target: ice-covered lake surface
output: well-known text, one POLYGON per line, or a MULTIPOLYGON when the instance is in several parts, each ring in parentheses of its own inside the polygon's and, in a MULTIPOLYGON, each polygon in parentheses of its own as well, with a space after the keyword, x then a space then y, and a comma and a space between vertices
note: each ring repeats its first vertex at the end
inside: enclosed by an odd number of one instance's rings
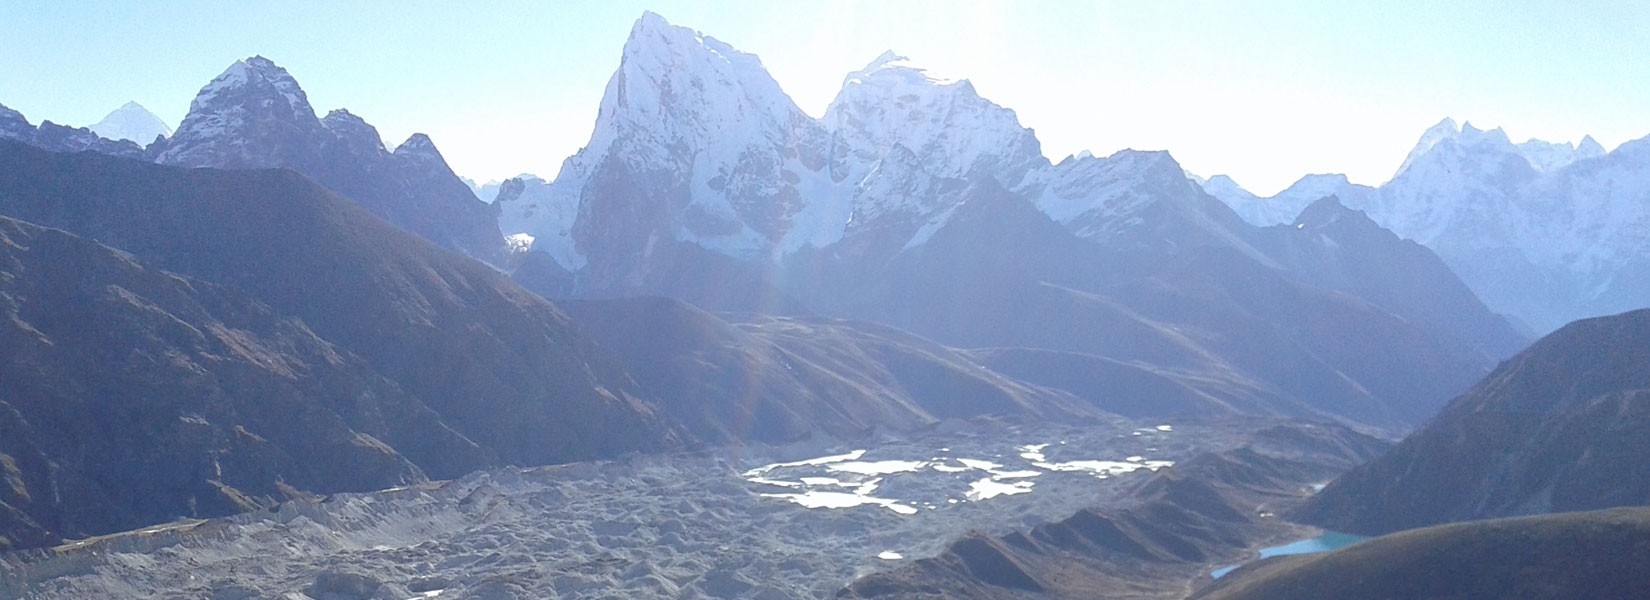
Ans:
MULTIPOLYGON (((1087 476, 1102 480, 1139 471, 1153 471, 1174 465, 1172 460, 1150 459, 1140 453, 1111 461, 1094 455, 1117 450, 1095 446, 1087 436, 1077 436, 1080 443, 1074 447, 1068 439, 1011 446, 1004 452, 1005 441, 985 446, 971 445, 977 455, 944 447, 934 449, 926 459, 898 458, 867 461, 870 449, 857 449, 847 453, 764 465, 743 472, 742 478, 756 485, 762 497, 783 500, 808 508, 841 509, 868 505, 881 506, 903 516, 943 509, 965 502, 980 502, 1004 496, 1032 493, 1045 474, 1057 477, 1087 476), (1049 454, 1073 460, 1051 461, 1049 454)), ((1142 442, 1138 433, 1154 433, 1146 440, 1158 440, 1173 432, 1170 425, 1131 430, 1129 437, 1142 442)), ((875 453, 908 456, 922 448, 901 443, 875 453)), ((1160 453, 1163 449, 1151 446, 1146 453, 1160 453)))
POLYGON ((455 480, 369 494, 340 494, 318 502, 291 502, 267 511, 88 543, 49 559, 0 557, 0 596, 29 592, 41 598, 180 596, 205 598, 320 597, 560 598, 827 597, 858 576, 939 553, 949 541, 972 530, 998 534, 1023 529, 1114 501, 1135 483, 1200 451, 1224 449, 1241 434, 1220 427, 1157 423, 1081 427, 953 422, 921 436, 841 443, 819 441, 780 448, 743 448, 529 469, 498 469, 455 480))

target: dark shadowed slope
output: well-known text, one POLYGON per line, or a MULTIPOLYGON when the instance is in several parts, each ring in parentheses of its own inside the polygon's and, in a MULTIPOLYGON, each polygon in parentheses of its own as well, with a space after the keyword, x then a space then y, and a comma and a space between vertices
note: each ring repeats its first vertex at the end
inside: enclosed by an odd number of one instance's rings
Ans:
POLYGON ((1459 351, 1476 352, 1491 360, 1500 360, 1524 349, 1531 341, 1517 331, 1505 317, 1493 313, 1432 250, 1413 241, 1403 239, 1371 220, 1364 212, 1345 207, 1333 195, 1313 202, 1290 224, 1264 228, 1255 235, 1256 246, 1289 272, 1293 278, 1322 288, 1347 293, 1412 322, 1441 343, 1462 345, 1459 351))
POLYGON ((817 431, 840 437, 858 437, 875 430, 911 430, 932 425, 945 418, 966 418, 988 414, 1025 416, 1059 420, 1106 418, 1110 415, 1061 392, 1029 385, 988 370, 959 352, 902 331, 872 324, 833 320, 754 316, 727 322, 680 301, 661 298, 634 298, 617 300, 562 302, 562 306, 600 345, 621 357, 665 413, 701 438, 716 441, 743 439, 776 442, 797 440, 817 431))
POLYGON ((1344 418, 1391 427, 1422 422, 1451 397, 1489 371, 1493 359, 1472 345, 1439 339, 1411 321, 1357 297, 1301 282, 1284 269, 1258 261, 1252 250, 1221 246, 1186 247, 1175 253, 1124 253, 1079 239, 1024 200, 986 181, 972 187, 959 207, 925 245, 904 251, 883 265, 836 272, 823 260, 820 288, 797 296, 841 299, 824 311, 891 324, 948 344, 966 347, 1030 348, 1091 355, 1210 381, 1226 381, 1249 393, 1231 405, 1247 413, 1344 418))
POLYGON ((302 492, 366 491, 426 479, 426 472, 449 475, 492 463, 491 453, 442 424, 434 412, 373 371, 364 360, 317 337, 308 327, 238 292, 155 269, 126 254, 64 232, 0 217, 0 394, 0 482, 0 549, 48 544, 60 538, 103 534, 183 517, 218 516, 252 508, 302 492))
POLYGON ((18 144, 0 142, 0 213, 67 230, 132 253, 158 267, 242 290, 282 313, 300 318, 321 337, 362 357, 378 372, 433 408, 448 425, 512 463, 545 464, 672 446, 676 438, 642 399, 623 368, 603 359, 555 306, 513 284, 485 265, 440 249, 384 222, 291 171, 228 171, 172 168, 90 154, 51 154, 18 144))
POLYGON ((1540 599, 1619 599, 1644 597, 1650 585, 1650 508, 1620 508, 1608 510, 1515 518, 1432 527, 1380 537, 1332 553, 1280 557, 1231 573, 1194 597, 1200 600, 1268 600, 1330 598, 1357 600, 1416 598, 1461 600, 1540 599))
POLYGON ((1024 381, 1069 392, 1103 410, 1132 418, 1180 417, 1193 418, 1267 412, 1269 403, 1274 402, 1272 393, 1239 376, 1212 372, 1199 374, 1164 369, 1145 364, 1125 362, 1090 354, 1030 348, 988 348, 968 351, 969 356, 993 370, 1024 381))
POLYGON ((1650 309, 1575 322, 1546 337, 1508 361, 1389 454, 1338 479, 1302 509, 1301 518, 1334 530, 1372 534, 1470 519, 1650 504, 1650 309))

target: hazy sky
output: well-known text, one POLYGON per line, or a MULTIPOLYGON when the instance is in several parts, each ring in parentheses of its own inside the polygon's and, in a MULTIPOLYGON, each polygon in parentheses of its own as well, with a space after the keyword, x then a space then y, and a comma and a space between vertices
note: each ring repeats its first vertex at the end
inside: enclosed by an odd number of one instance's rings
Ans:
POLYGON ((302 83, 318 113, 344 106, 377 126, 392 148, 412 132, 428 132, 459 174, 487 180, 529 171, 548 177, 589 138, 599 100, 633 20, 646 9, 758 55, 803 110, 819 116, 839 88, 843 75, 892 48, 942 76, 971 79, 982 95, 1017 112, 1053 160, 1086 149, 1102 155, 1122 148, 1167 149, 1191 171, 1205 175, 1227 173, 1255 192, 1272 193, 1307 172, 1345 172, 1355 181, 1377 184, 1388 179, 1422 131, 1445 116, 1507 130, 1513 140, 1573 141, 1590 132, 1607 147, 1650 134, 1650 6, 1641 2, 1259 2, 970 2, 728 1, 484 2, 375 1, 319 2, 0 0, 0 101, 31 118, 87 126, 128 100, 136 100, 176 127, 196 91, 238 58, 262 53, 288 69, 302 83))

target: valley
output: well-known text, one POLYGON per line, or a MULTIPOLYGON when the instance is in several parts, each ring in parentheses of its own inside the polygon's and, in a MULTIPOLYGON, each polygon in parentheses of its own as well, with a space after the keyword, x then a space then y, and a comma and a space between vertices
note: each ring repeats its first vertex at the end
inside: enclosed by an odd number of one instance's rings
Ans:
MULTIPOLYGON (((943 554, 950 540, 968 533, 1003 535, 1063 519, 1075 511, 1127 506, 1179 462, 1257 443, 1251 431, 1302 427, 1281 421, 1190 423, 1120 423, 1089 428, 985 420, 948 423, 921 434, 879 436, 854 442, 819 439, 794 445, 645 456, 526 469, 489 469, 450 481, 422 483, 374 493, 345 493, 295 500, 243 515, 156 527, 0 558, 0 593, 38 598, 173 596, 256 598, 301 591, 312 597, 362 598, 411 597, 438 592, 442 597, 665 598, 829 597, 856 578, 943 554)), ((1385 445, 1339 428, 1319 427, 1325 442, 1298 447, 1304 460, 1331 471, 1385 445), (1353 443, 1357 452, 1344 455, 1330 439, 1353 443)), ((1258 529, 1273 537, 1299 528, 1274 521, 1258 529)), ((1270 489, 1286 499, 1310 490, 1270 489)), ((1243 541, 1224 552, 1235 557, 1243 541)))
MULTIPOLYGON (((326 600, 594 598, 1089 599, 1628 597, 1643 592, 1650 470, 1650 138, 1622 141, 1544 142, 1447 118, 1425 130, 1385 182, 1314 170, 1270 197, 1249 192, 1234 177, 1295 155, 1314 111, 1359 109, 1281 90, 1263 109, 1237 103, 1255 88, 1189 76, 1208 59, 1122 76, 1107 67, 1163 59, 1159 52, 1065 56, 1064 48, 1112 40, 1044 7, 1014 6, 1068 35, 1009 50, 978 34, 963 62, 991 72, 1018 55, 1016 73, 1117 79, 1082 94, 1083 118, 1048 121, 1046 97, 1069 95, 1049 81, 951 78, 896 50, 831 54, 826 87, 795 85, 795 54, 757 54, 650 10, 590 5, 559 21, 493 17, 565 10, 532 2, 505 10, 405 4, 395 12, 448 11, 418 27, 395 17, 330 41, 396 51, 326 55, 258 35, 193 56, 150 61, 127 102, 86 128, 51 121, 78 96, 38 97, 79 78, 0 75, 0 118, 0 599, 171 598, 326 600), (1301 113, 1226 159, 1237 172, 1201 177, 1216 131, 1180 132, 1174 151, 1121 142, 1142 94, 1162 78, 1198 87, 1154 102, 1182 112, 1145 128, 1179 131, 1191 110, 1301 113), (456 64, 517 69, 480 86, 413 86, 456 64), (536 47, 580 45, 550 68, 498 50, 528 24, 536 47), (1049 153, 1092 120, 1119 128, 1108 152, 1049 153), (479 157, 560 167, 507 177, 469 168, 479 157), (476 14, 494 20, 463 38, 432 34, 432 22, 460 30, 476 14), (544 157, 543 123, 575 151, 544 157)), ((840 38, 714 3, 683 12, 767 51, 802 44, 820 61, 840 38)), ((1362 47, 1337 41, 1290 51, 1313 58, 1362 47)), ((1360 123, 1314 150, 1362 146, 1360 123)), ((894 23, 865 42, 931 31, 894 23)), ((1204 21, 1176 16, 1156 34, 1173 35, 1204 21)), ((227 32, 258 20, 216 21, 227 32)))

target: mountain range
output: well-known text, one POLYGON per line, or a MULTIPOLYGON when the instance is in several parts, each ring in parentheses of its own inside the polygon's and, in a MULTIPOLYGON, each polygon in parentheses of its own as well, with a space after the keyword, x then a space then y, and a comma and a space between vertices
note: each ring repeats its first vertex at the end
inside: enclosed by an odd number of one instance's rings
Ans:
POLYGON ((1642 146, 1511 144, 1502 133, 1444 123, 1428 132, 1392 183, 1369 189, 1335 176, 1310 176, 1273 199, 1254 199, 1228 178, 1192 179, 1167 151, 1129 151, 1048 161, 1035 133, 964 80, 942 78, 891 51, 851 74, 820 119, 800 111, 753 55, 647 12, 631 29, 585 145, 550 180, 528 175, 483 185, 457 177, 428 137, 417 133, 391 151, 367 121, 341 108, 319 118, 293 75, 262 56, 237 61, 199 91, 178 131, 143 146, 0 111, 0 309, 10 316, 0 333, 12 360, 0 381, 0 543, 32 547, 181 517, 223 515, 309 494, 380 488, 507 464, 541 465, 718 444, 791 442, 817 436, 857 439, 986 415, 1104 424, 1122 417, 1292 417, 1396 434, 1439 417, 1386 457, 1334 484, 1302 510, 1358 531, 1572 506, 1563 486, 1637 474, 1583 469, 1527 480, 1478 471, 1428 514, 1385 485, 1405 474, 1447 479, 1419 462, 1479 443, 1544 471, 1557 453, 1591 469, 1627 441, 1566 448, 1560 441, 1615 414, 1630 426, 1637 341, 1594 331, 1636 333, 1634 320, 1567 327, 1520 355, 1530 337, 1565 314, 1642 301, 1645 221, 1639 194, 1642 146), (1494 408, 1508 390, 1547 384, 1536 422, 1494 408), (1414 524, 1330 505, 1345 490, 1369 490, 1414 524), (1487 434, 1470 427, 1494 412, 1487 434))
POLYGON ((502 232, 531 248, 516 281, 551 297, 583 299, 663 294, 709 310, 820 315, 884 323, 954 346, 1043 349, 1140 364, 1177 378, 1228 381, 1233 389, 1257 390, 1245 410, 1290 414, 1336 415, 1391 425, 1416 422, 1526 342, 1509 324, 1487 310, 1429 251, 1392 238, 1364 235, 1332 215, 1291 230, 1255 228, 1192 182, 1167 152, 1123 151, 1109 157, 1072 157, 1055 164, 1044 158, 1034 132, 1020 125, 1013 111, 982 98, 968 81, 939 78, 891 51, 845 77, 842 90, 819 120, 800 111, 754 56, 648 12, 633 27, 598 111, 592 139, 550 181, 522 177, 501 186, 495 201, 502 232), (1422 275, 1449 291, 1443 296, 1408 294, 1422 275))
POLYGON ((374 214, 435 243, 499 267, 507 260, 504 243, 488 205, 479 201, 449 167, 427 135, 414 134, 392 151, 386 149, 376 129, 359 117, 341 108, 319 119, 300 86, 287 71, 261 56, 237 61, 199 91, 183 121, 155 160, 164 165, 237 169, 290 168, 352 200, 374 214))
POLYGON ((1535 140, 1514 144, 1501 129, 1483 130, 1447 119, 1427 130, 1391 180, 1377 188, 1353 184, 1341 175, 1309 175, 1271 198, 1258 198, 1224 175, 1197 180, 1205 190, 1226 202, 1249 222, 1261 225, 1287 223, 1307 205, 1326 195, 1334 195, 1399 235, 1430 247, 1494 310, 1515 316, 1534 332, 1545 333, 1573 320, 1631 310, 1650 303, 1650 245, 1650 214, 1649 139, 1630 141, 1609 152, 1589 136, 1576 145, 1535 140))

